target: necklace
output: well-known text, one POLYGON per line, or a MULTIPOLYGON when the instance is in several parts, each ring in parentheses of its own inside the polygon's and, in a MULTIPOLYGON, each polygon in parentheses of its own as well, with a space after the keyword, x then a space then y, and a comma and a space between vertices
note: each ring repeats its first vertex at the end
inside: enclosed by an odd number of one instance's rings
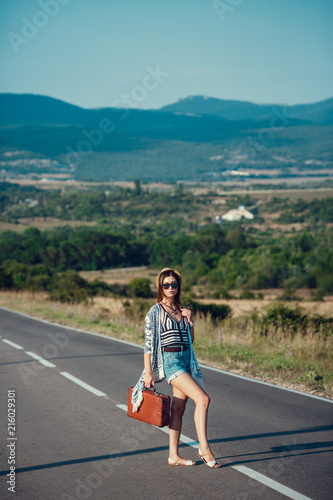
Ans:
POLYGON ((174 312, 172 313, 178 314, 177 307, 173 307, 168 304, 167 304, 162 301, 163 304, 168 307, 174 312))

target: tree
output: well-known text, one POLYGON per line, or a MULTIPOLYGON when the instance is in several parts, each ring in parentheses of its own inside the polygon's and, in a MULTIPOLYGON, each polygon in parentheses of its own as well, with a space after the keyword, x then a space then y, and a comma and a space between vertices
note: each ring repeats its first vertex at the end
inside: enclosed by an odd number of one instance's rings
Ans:
POLYGON ((130 296, 135 297, 147 298, 151 298, 153 294, 152 293, 150 286, 150 280, 146 278, 134 278, 129 284, 128 290, 130 296))
POLYGON ((0 266, 0 289, 5 289, 12 288, 13 284, 12 276, 6 272, 4 266, 0 266))
POLYGON ((134 194, 138 196, 141 194, 141 184, 140 179, 135 179, 134 183, 135 185, 134 190, 134 194))
POLYGON ((50 298, 53 300, 58 300, 61 302, 79 303, 87 300, 89 296, 89 286, 88 282, 81 277, 75 270, 69 270, 61 275, 56 277, 53 282, 52 285, 50 298))

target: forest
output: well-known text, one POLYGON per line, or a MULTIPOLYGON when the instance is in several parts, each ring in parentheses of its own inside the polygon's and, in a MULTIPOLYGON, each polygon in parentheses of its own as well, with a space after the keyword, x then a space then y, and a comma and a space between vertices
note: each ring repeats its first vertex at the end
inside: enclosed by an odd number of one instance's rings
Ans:
MULTIPOLYGON (((305 197, 294 200, 276 195, 264 202, 251 193, 245 195, 229 194, 222 199, 213 191, 198 196, 181 183, 168 191, 151 190, 137 179, 132 188, 113 187, 106 191, 102 186, 88 191, 70 190, 46 190, 0 182, 0 195, 1 221, 17 224, 27 219, 34 226, 34 218, 56 217, 60 225, 45 230, 29 227, 20 232, 9 230, 0 233, 0 288, 49 290, 60 287, 59 276, 65 276, 62 283, 68 287, 68 272, 91 271, 138 266, 162 267, 166 265, 179 267, 187 276, 188 292, 193 285, 203 285, 210 289, 213 298, 227 298, 230 290, 241 290, 244 298, 253 296, 253 290, 283 288, 285 300, 295 297, 299 288, 308 288, 317 299, 333 292, 333 247, 331 224, 333 220, 333 197, 307 199, 305 197), (255 214, 255 219, 216 224, 213 215, 240 205, 244 205, 255 214), (272 220, 281 230, 272 229, 272 220), (68 223, 74 219, 77 225, 73 226, 68 223), (299 224, 298 231, 293 227, 295 223, 299 224)), ((90 293, 127 293, 123 290, 110 290, 100 283, 90 289, 90 293)), ((89 289, 82 278, 76 278, 76 287, 89 289)))
POLYGON ((211 224, 192 234, 176 234, 166 237, 154 235, 131 235, 126 237, 106 229, 81 227, 77 229, 66 227, 43 231, 31 227, 20 233, 8 231, 0 234, 0 287, 33 288, 48 289, 50 282, 49 278, 51 274, 73 270, 100 270, 110 268, 147 265, 162 268, 166 262, 171 266, 177 266, 188 276, 187 281, 191 286, 197 283, 213 285, 216 299, 225 296, 226 290, 244 289, 284 288, 286 297, 291 298, 299 288, 309 288, 322 296, 333 292, 333 273, 328 271, 333 269, 332 233, 324 228, 312 234, 302 232, 289 237, 277 238, 250 235, 237 229, 224 230, 220 225, 211 224))

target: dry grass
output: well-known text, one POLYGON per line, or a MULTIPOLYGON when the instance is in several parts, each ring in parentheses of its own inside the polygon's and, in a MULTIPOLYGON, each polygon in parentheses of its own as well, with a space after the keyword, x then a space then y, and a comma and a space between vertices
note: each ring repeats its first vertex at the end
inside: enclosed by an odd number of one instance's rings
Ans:
MULTIPOLYGON (((208 184, 204 183, 188 182, 185 183, 186 189, 194 191, 194 193, 204 195, 214 190, 220 195, 224 195, 229 196, 233 194, 241 195, 252 194, 257 198, 268 202, 273 196, 291 199, 295 201, 299 198, 309 201, 315 198, 321 198, 333 196, 333 188, 306 188, 278 189, 279 184, 297 185, 318 182, 323 182, 323 177, 304 177, 268 179, 256 179, 255 184, 260 184, 277 186, 277 189, 255 189, 245 190, 244 186, 250 188, 253 183, 253 179, 238 181, 234 180, 208 184), (225 191, 222 186, 226 186, 237 187, 231 191, 225 191)), ((23 186, 33 186, 39 189, 76 189, 85 190, 94 187, 102 186, 106 188, 116 186, 133 189, 134 187, 134 182, 127 181, 111 182, 89 182, 77 181, 72 179, 70 183, 66 180, 48 181, 25 179, 10 179, 6 181, 23 186)), ((149 190, 166 191, 173 190, 175 185, 164 183, 148 183, 143 186, 149 190)), ((263 173, 262 169, 259 173, 263 173)), ((272 173, 269 169, 268 173, 272 173)), ((52 177, 56 177, 53 173, 52 177)))
POLYGON ((128 284, 132 279, 137 278, 148 278, 153 286, 153 289, 156 289, 155 281, 160 269, 148 269, 147 266, 142 266, 138 267, 134 267, 122 268, 110 269, 103 271, 81 271, 79 272, 82 277, 88 281, 92 281, 96 279, 103 281, 109 284, 128 284))
MULTIPOLYGON (((264 299, 238 300, 237 298, 242 290, 234 291, 231 292, 236 298, 228 300, 224 299, 202 298, 196 300, 203 304, 228 304, 232 309, 234 317, 239 317, 247 313, 253 312, 255 310, 262 311, 274 300, 281 298, 284 293, 284 289, 268 289, 266 290, 254 290, 255 294, 262 293, 264 299)), ((127 284, 134 278, 140 277, 150 279, 152 291, 156 291, 155 279, 160 269, 151 269, 145 266, 140 267, 136 267, 113 269, 102 271, 80 271, 80 275, 88 281, 99 280, 103 281, 109 284, 127 284)), ((326 296, 324 301, 317 301, 311 300, 311 291, 307 289, 300 289, 296 291, 300 301, 291 301, 287 303, 292 307, 296 307, 299 303, 309 314, 320 314, 328 317, 332 315, 333 307, 333 296, 326 296)), ((199 298, 202 294, 201 287, 193 286, 192 290, 199 298)))
POLYGON ((236 318, 230 318, 217 325, 202 317, 196 318, 196 351, 200 359, 204 362, 208 359, 210 364, 232 372, 253 377, 287 387, 296 389, 326 397, 333 398, 333 337, 310 327, 305 336, 301 331, 295 332, 282 328, 269 327, 263 336, 258 322, 244 315, 236 318))
MULTIPOLYGON (((233 317, 237 318, 245 315, 244 314, 256 311, 260 312, 267 308, 267 307, 272 301, 280 298, 283 294, 283 290, 274 290, 274 293, 270 294, 269 292, 265 295, 263 300, 251 299, 246 299, 242 300, 234 299, 227 300, 223 299, 201 299, 197 301, 203 304, 226 304, 230 306, 233 312, 233 317)), ((328 317, 332 316, 333 306, 333 296, 328 296, 322 301, 313 301, 309 300, 293 301, 288 301, 288 307, 296 308, 299 304, 305 312, 312 315, 317 314, 328 317)))
MULTIPOLYGON (((252 377, 279 385, 327 397, 333 398, 333 351, 332 336, 327 336, 309 329, 305 337, 302 333, 270 328, 264 336, 260 332, 260 326, 258 322, 239 312, 235 317, 227 319, 215 325, 210 319, 198 315, 196 319, 195 336, 195 349, 199 360, 203 363, 236 373, 252 377)), ((25 292, 0 292, 0 305, 12 309, 51 321, 81 329, 93 331, 143 345, 144 316, 152 302, 127 300, 127 308, 124 300, 114 298, 96 297, 87 304, 67 304, 49 301, 44 293, 25 292)), ((235 301, 236 305, 247 301, 235 301)))
MULTIPOLYGON (((25 178, 23 179, 18 178, 16 179, 8 179, 7 182, 24 186, 31 186, 36 187, 39 189, 51 190, 58 189, 75 189, 86 190, 92 187, 111 187, 116 186, 133 189, 135 186, 134 182, 129 181, 109 182, 88 182, 78 181, 74 179, 70 179, 70 181, 58 179, 56 181, 38 180, 34 180, 25 178)), ((149 183, 144 186, 150 189, 159 190, 169 190, 174 189, 174 185, 165 183, 149 183)), ((41 175, 41 177, 47 178, 48 174, 41 175)), ((52 178, 56 178, 56 174, 52 174, 52 178)))
POLYGON ((123 304, 123 300, 109 298, 97 297, 87 303, 69 304, 47 300, 47 294, 42 292, 34 293, 26 291, 14 292, 2 292, 0 294, 0 306, 1 306, 54 322, 76 328, 93 331, 130 341, 137 342, 139 338, 138 325, 136 325, 126 317, 123 304))

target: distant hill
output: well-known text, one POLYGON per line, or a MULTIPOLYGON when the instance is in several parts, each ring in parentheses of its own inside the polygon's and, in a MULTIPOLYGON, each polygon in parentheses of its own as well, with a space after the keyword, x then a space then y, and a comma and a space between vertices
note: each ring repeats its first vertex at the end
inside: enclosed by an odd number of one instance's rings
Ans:
POLYGON ((74 178, 82 180, 131 180, 138 178, 144 181, 211 180, 223 179, 227 175, 237 175, 237 169, 249 169, 248 177, 269 176, 269 169, 275 169, 275 175, 298 175, 296 171, 307 169, 319 170, 332 164, 332 135, 333 127, 328 125, 332 106, 332 99, 311 105, 302 105, 288 108, 286 118, 276 120, 272 126, 272 116, 283 116, 285 111, 281 107, 197 97, 185 99, 160 110, 129 110, 112 108, 86 109, 49 97, 29 94, 0 94, 0 170, 3 176, 10 178, 18 174, 41 176, 52 173, 71 172, 74 178), (102 130, 102 123, 108 123, 108 131, 102 130))
POLYGON ((333 124, 333 98, 322 101, 312 104, 303 104, 291 106, 283 106, 276 104, 265 104, 259 105, 251 102, 219 99, 203 96, 190 96, 175 103, 160 108, 161 111, 177 113, 181 113, 199 116, 208 115, 214 115, 227 120, 267 120, 277 108, 283 108, 288 115, 297 119, 307 120, 322 124, 333 124))
MULTIPOLYGON (((217 142, 237 136, 247 130, 269 127, 269 121, 270 117, 260 120, 243 119, 230 121, 214 115, 190 116, 185 114, 169 113, 157 110, 123 110, 114 108, 86 109, 63 102, 63 101, 44 96, 24 94, 0 94, 0 126, 26 126, 51 127, 68 126, 98 128, 102 120, 108 119, 113 130, 112 134, 105 134, 104 147, 112 141, 121 134, 129 138, 137 137, 137 142, 143 139, 184 141, 191 142, 217 142)), ((297 126, 307 124, 307 121, 290 118, 289 125, 297 126)), ((58 136, 60 131, 55 131, 58 136)), ((130 142, 132 149, 132 138, 130 142)))
POLYGON ((83 122, 86 110, 82 108, 65 102, 60 100, 45 96, 28 94, 22 94, 2 93, 0 96, 0 125, 16 125, 39 124, 78 124, 83 122))
MULTIPOLYGON (((217 128, 221 129, 234 129, 255 128, 269 126, 269 121, 274 111, 280 107, 276 106, 261 106, 251 103, 245 103, 238 101, 225 101, 197 96, 188 98, 157 110, 140 110, 132 109, 124 111, 116 108, 85 109, 51 97, 28 94, 8 94, 2 93, 0 97, 0 125, 64 125, 97 126, 101 119, 108 118, 117 125, 117 129, 132 133, 148 131, 149 135, 166 128, 175 128, 179 134, 185 127, 192 130, 201 129, 201 135, 206 134, 207 128, 211 129, 210 133, 217 128), (187 112, 187 108, 193 110, 187 112), (227 123, 230 121, 238 123, 227 123)), ((309 118, 298 118, 290 113, 290 118, 294 126, 307 123, 309 118)))

